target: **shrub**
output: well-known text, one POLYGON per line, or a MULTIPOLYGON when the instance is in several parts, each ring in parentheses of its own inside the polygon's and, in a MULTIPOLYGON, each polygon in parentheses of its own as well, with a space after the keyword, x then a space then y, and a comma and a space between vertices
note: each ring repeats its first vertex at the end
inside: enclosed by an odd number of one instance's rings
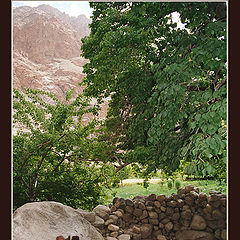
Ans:
POLYGON ((168 188, 171 189, 172 189, 173 185, 172 180, 168 180, 168 188))
POLYGON ((181 182, 178 180, 176 180, 175 183, 175 188, 178 189, 181 187, 181 182))

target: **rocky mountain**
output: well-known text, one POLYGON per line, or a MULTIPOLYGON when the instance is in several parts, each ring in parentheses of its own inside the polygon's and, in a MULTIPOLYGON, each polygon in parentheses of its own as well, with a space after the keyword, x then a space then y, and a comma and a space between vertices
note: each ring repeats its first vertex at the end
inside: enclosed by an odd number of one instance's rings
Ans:
MULTIPOLYGON (((81 57, 81 38, 88 35, 90 31, 89 26, 90 20, 84 14, 77 17, 71 17, 65 13, 60 12, 59 10, 48 5, 41 5, 37 7, 30 7, 26 6, 13 8, 13 67, 13 74, 12 79, 13 83, 13 87, 21 90, 26 87, 36 89, 40 89, 52 92, 57 95, 60 99, 64 100, 66 91, 70 89, 74 88, 74 96, 83 91, 83 88, 79 86, 79 82, 81 82, 84 76, 83 72, 83 65, 88 61, 81 57)), ((103 108, 100 114, 100 118, 105 118, 107 106, 103 103, 103 108)))

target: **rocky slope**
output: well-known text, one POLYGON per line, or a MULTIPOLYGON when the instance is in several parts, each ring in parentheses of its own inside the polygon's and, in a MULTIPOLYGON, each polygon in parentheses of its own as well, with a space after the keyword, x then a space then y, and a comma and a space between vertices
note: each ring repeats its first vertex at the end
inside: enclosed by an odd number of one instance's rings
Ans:
MULTIPOLYGON (((79 85, 85 75, 82 73, 83 65, 88 61, 81 57, 81 38, 89 34, 90 30, 88 26, 90 21, 84 14, 77 17, 72 17, 48 5, 41 5, 37 7, 30 7, 26 6, 13 8, 13 87, 22 90, 26 87, 36 89, 40 89, 49 91, 55 94, 62 100, 64 100, 66 91, 74 87, 74 97, 83 90, 79 85)), ((100 118, 106 117, 106 103, 100 113, 100 118)))

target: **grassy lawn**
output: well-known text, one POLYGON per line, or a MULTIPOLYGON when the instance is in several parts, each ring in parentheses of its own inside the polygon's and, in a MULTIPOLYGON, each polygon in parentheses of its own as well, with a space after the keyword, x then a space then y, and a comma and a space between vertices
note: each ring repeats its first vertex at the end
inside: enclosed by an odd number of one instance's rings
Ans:
MULTIPOLYGON (((148 188, 144 188, 141 184, 129 184, 121 185, 117 188, 112 189, 112 196, 110 190, 109 192, 109 196, 106 200, 106 204, 110 204, 112 201, 115 194, 115 197, 121 197, 125 199, 128 198, 132 198, 135 196, 140 195, 145 196, 154 193, 158 195, 160 194, 164 194, 167 196, 172 194, 173 193, 177 193, 177 190, 174 186, 172 189, 168 189, 167 181, 162 184, 161 183, 151 184, 150 184, 148 188)), ((208 194, 210 190, 213 190, 220 191, 225 194, 226 194, 226 187, 227 189, 226 183, 222 183, 221 186, 218 181, 212 180, 193 180, 191 181, 180 181, 181 183, 181 187, 185 187, 186 185, 191 184, 200 189, 200 192, 204 192, 208 194)))

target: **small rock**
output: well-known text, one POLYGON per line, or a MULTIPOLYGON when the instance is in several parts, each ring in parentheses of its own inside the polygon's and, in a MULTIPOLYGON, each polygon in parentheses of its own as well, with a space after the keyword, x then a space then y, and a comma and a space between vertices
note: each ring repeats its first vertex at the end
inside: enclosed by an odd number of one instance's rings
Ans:
POLYGON ((188 193, 193 190, 194 190, 194 186, 191 184, 187 185, 185 188, 185 192, 188 193))
POLYGON ((152 225, 148 224, 142 224, 140 228, 141 233, 141 237, 143 238, 147 238, 151 236, 152 230, 153 229, 152 225))
POLYGON ((140 233, 140 228, 136 226, 133 226, 132 231, 136 233, 140 233))
POLYGON ((119 218, 115 215, 109 215, 109 219, 112 219, 114 224, 116 224, 118 219, 119 218))
POLYGON ((169 233, 173 228, 173 223, 172 222, 168 222, 165 226, 165 228, 169 233))
POLYGON ((108 230, 115 232, 119 230, 119 227, 117 225, 111 224, 109 225, 108 226, 108 230))
POLYGON ((205 193, 200 193, 199 196, 198 196, 200 201, 206 201, 207 199, 207 194, 205 193))
POLYGON ((118 236, 118 232, 117 231, 116 232, 112 232, 111 231, 110 236, 116 238, 118 236))
POLYGON ((126 222, 130 222, 132 219, 132 214, 130 214, 126 213, 128 214, 123 214, 122 219, 126 222))
POLYGON ((111 213, 115 215, 119 218, 123 216, 123 213, 122 212, 118 210, 119 211, 112 212, 114 213, 111 213))
POLYGON ((146 206, 143 204, 145 203, 139 202, 138 207, 139 209, 144 210, 146 209, 146 206))
POLYGON ((195 199, 197 199, 199 195, 198 193, 194 191, 190 191, 190 196, 195 199))
POLYGON ((125 201, 126 205, 129 206, 134 206, 134 205, 133 201, 129 198, 128 197, 125 201))
POLYGON ((99 205, 93 209, 93 212, 98 216, 105 220, 107 220, 109 217, 109 213, 111 212, 110 208, 107 207, 102 205, 99 205))
POLYGON ((107 235, 106 240, 119 240, 117 238, 108 236, 107 235))
POLYGON ((98 216, 96 216, 95 222, 91 224, 95 227, 100 227, 104 225, 104 220, 98 216))
POLYGON ((104 225, 109 225, 114 223, 114 220, 113 219, 109 219, 105 221, 104 225))
POLYGON ((134 210, 133 213, 134 216, 139 217, 142 215, 143 211, 140 209, 138 208, 134 210))
POLYGON ((123 234, 118 236, 118 240, 130 240, 131 236, 128 234, 123 234))
POLYGON ((161 203, 164 199, 165 201, 166 196, 162 194, 160 195, 159 195, 155 198, 161 203))
POLYGON ((172 208, 176 207, 177 203, 177 202, 173 200, 169 202, 168 201, 167 206, 174 207, 172 208))
POLYGON ((166 211, 166 207, 162 206, 161 205, 160 209, 163 213, 164 212, 166 211))
POLYGON ((193 217, 192 221, 190 226, 191 226, 192 229, 197 230, 203 230, 205 229, 207 225, 205 220, 204 219, 204 218, 199 215, 195 214, 193 217))
POLYGON ((161 206, 160 202, 158 201, 154 201, 154 203, 155 207, 160 208, 161 206))
POLYGON ((165 236, 163 235, 158 235, 157 238, 157 240, 167 240, 165 236))
POLYGON ((158 218, 158 214, 155 212, 148 212, 149 217, 152 219, 157 219, 158 218))
POLYGON ((131 213, 135 210, 134 209, 133 206, 129 206, 127 205, 125 209, 126 212, 131 213))
POLYGON ((147 200, 152 201, 156 200, 156 194, 152 194, 148 196, 147 199, 147 200))
POLYGON ((186 220, 190 220, 192 218, 192 214, 190 210, 191 209, 187 209, 187 210, 182 212, 181 215, 182 219, 186 220))
POLYGON ((158 225, 159 223, 158 219, 149 219, 149 223, 153 225, 158 225))
POLYGON ((194 199, 192 197, 188 196, 186 196, 185 199, 186 204, 190 206, 193 205, 194 201, 194 199))
POLYGON ((223 214, 217 209, 212 211, 212 215, 213 219, 214 219, 218 220, 223 218, 223 214))
POLYGON ((142 214, 139 219, 141 220, 146 218, 147 216, 148 218, 148 212, 145 210, 143 210, 142 214))

